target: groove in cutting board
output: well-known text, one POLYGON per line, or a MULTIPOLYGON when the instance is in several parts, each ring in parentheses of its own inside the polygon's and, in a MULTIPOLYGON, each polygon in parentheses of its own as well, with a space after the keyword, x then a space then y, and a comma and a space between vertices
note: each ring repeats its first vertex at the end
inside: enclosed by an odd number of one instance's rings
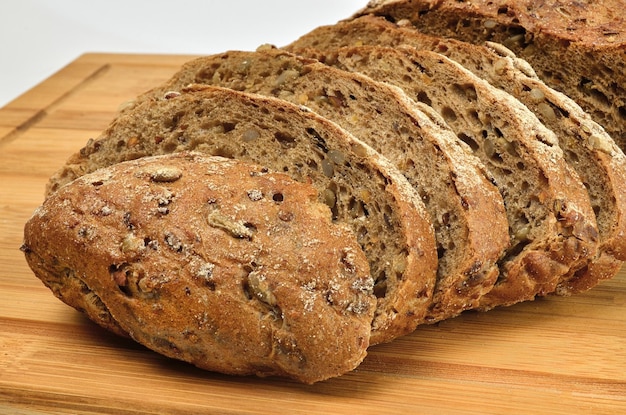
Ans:
POLYGON ((65 101, 90 84, 94 82, 106 73, 111 68, 110 64, 104 64, 98 68, 80 82, 45 107, 39 110, 33 115, 23 122, 15 127, 12 131, 0 138, 0 147, 16 139, 26 131, 31 128, 35 127, 39 123, 50 113, 56 108, 62 105, 65 101))

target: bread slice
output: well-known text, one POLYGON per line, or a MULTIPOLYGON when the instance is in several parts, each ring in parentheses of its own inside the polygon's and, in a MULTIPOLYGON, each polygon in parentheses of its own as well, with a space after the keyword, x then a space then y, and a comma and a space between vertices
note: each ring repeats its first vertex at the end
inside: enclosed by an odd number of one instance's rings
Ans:
POLYGON ((266 48, 257 52, 232 52, 201 58, 188 63, 171 81, 148 94, 156 98, 191 82, 219 85, 273 96, 307 106, 317 113, 337 123, 390 159, 419 191, 434 224, 439 256, 437 279, 432 301, 428 308, 414 311, 423 322, 434 322, 454 316, 466 309, 475 307, 479 298, 492 288, 498 275, 497 263, 508 243, 508 226, 501 197, 482 164, 429 107, 415 104, 399 89, 374 81, 368 77, 343 71, 275 49, 266 48))
POLYGON ((370 13, 382 16, 393 22, 408 20, 421 32, 480 44, 489 41, 501 43, 531 64, 545 83, 571 97, 603 127, 622 149, 626 148, 626 46, 626 19, 624 12, 626 5, 625 0, 610 0, 591 2, 565 2, 554 0, 538 2, 530 0, 501 1, 481 0, 464 1, 450 0, 384 0, 370 2, 368 6, 356 15, 370 13))
POLYGON ((81 177, 49 197, 25 225, 24 252, 36 275, 64 300, 67 280, 77 280, 87 288, 80 295, 99 299, 112 319, 138 342, 162 354, 188 362, 205 369, 236 375, 285 376, 311 384, 355 369, 366 355, 376 302, 367 260, 350 229, 332 222, 330 208, 318 201, 315 187, 249 163, 193 153, 178 153, 119 163, 81 177))
POLYGON ((586 190, 576 174, 566 164, 556 138, 528 109, 509 95, 494 87, 443 55, 430 51, 420 51, 410 47, 387 48, 373 45, 340 49, 325 55, 325 62, 347 70, 362 72, 376 79, 385 80, 400 87, 417 100, 428 103, 440 113, 458 136, 469 144, 495 177, 506 205, 512 245, 500 264, 501 278, 496 287, 480 300, 480 309, 488 309, 498 305, 508 305, 553 292, 576 276, 578 271, 586 267, 597 250, 597 231, 594 214, 586 190))
POLYGON ((466 67, 495 86, 511 94, 531 110, 544 125, 556 134, 567 162, 576 171, 588 191, 596 217, 599 233, 599 244, 597 257, 590 263, 588 268, 579 270, 575 277, 557 287, 557 294, 568 295, 590 289, 600 281, 614 276, 626 258, 626 157, 620 148, 601 126, 594 121, 578 104, 567 96, 549 87, 537 77, 527 74, 525 62, 517 58, 507 49, 498 44, 487 43, 491 52, 478 61, 472 51, 485 49, 477 46, 463 52, 467 43, 456 41, 464 48, 451 48, 447 54, 460 62, 466 67))
POLYGON ((408 27, 399 26, 380 17, 366 15, 352 20, 317 28, 286 47, 289 51, 316 56, 315 52, 303 50, 312 49, 328 52, 345 46, 374 45, 393 47, 404 45, 442 53, 493 85, 511 94, 530 109, 540 121, 557 135, 566 160, 577 172, 588 190, 597 220, 600 240, 598 255, 590 264, 591 269, 581 271, 565 285, 557 286, 557 293, 565 295, 589 289, 599 281, 614 276, 626 256, 626 166, 624 154, 602 127, 592 120, 590 116, 572 100, 563 94, 549 87, 538 78, 529 64, 501 45, 487 42, 486 47, 456 40, 427 35, 408 27))
POLYGON ((397 169, 386 159, 333 123, 304 108, 273 98, 239 92, 228 89, 204 86, 190 89, 182 93, 168 94, 164 98, 144 101, 117 118, 96 140, 92 140, 78 153, 71 157, 61 171, 51 179, 50 192, 58 191, 62 184, 99 168, 141 157, 190 150, 257 163, 275 171, 282 172, 301 182, 312 182, 319 194, 320 200, 330 206, 335 221, 347 224, 355 233, 369 260, 379 302, 372 326, 373 337, 383 341, 411 332, 417 324, 416 310, 420 310, 431 298, 437 266, 436 251, 432 223, 418 194, 397 169))

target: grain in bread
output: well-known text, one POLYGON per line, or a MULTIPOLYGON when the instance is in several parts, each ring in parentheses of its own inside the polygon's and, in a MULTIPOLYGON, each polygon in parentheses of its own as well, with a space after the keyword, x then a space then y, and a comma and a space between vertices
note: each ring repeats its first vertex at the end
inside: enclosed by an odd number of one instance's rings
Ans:
POLYGON ((99 299, 100 306, 127 334, 150 349, 208 370, 237 375, 286 376, 308 384, 343 374, 357 367, 366 355, 376 300, 367 261, 350 229, 332 222, 330 208, 318 201, 316 188, 250 163, 192 153, 178 153, 119 163, 81 177, 49 197, 25 226, 24 253, 35 274, 63 300, 80 309, 64 293, 74 285, 68 281, 77 279, 84 288, 81 295, 99 299))
POLYGON ((577 276, 578 271, 585 268, 595 254, 598 242, 595 216, 586 190, 576 174, 567 165, 555 136, 524 106, 506 93, 495 88, 456 63, 440 54, 408 47, 389 48, 374 46, 363 46, 340 49, 325 55, 325 61, 332 65, 359 72, 398 85, 417 101, 426 102, 438 111, 461 138, 470 145, 495 177, 505 202, 509 223, 511 247, 500 262, 501 277, 495 288, 481 298, 479 308, 488 309, 498 305, 508 305, 550 293, 577 276))
POLYGON ((395 163, 419 192, 431 216, 435 229, 439 259, 437 279, 432 300, 423 307, 414 311, 419 321, 436 322, 476 306, 479 298, 492 288, 498 275, 496 263, 508 245, 508 228, 502 200, 484 166, 454 134, 430 107, 414 103, 398 88, 377 82, 368 77, 343 71, 276 49, 265 47, 256 52, 241 52, 233 51, 197 59, 186 64, 172 79, 138 100, 161 96, 190 83, 213 84, 273 96, 306 106, 315 112, 337 123, 395 163))
POLYGON ((486 41, 501 43, 532 65, 541 79, 548 85, 572 98, 602 126, 622 149, 626 149, 626 61, 626 19, 624 14, 625 0, 583 1, 568 1, 548 0, 539 2, 532 0, 499 1, 485 0, 460 1, 456 0, 375 0, 357 14, 376 14, 394 22, 408 20, 418 31, 439 36, 455 38, 473 43, 482 44, 486 41))
POLYGON ((556 134, 568 164, 574 168, 587 188, 598 224, 600 243, 597 256, 590 264, 590 269, 579 271, 573 279, 557 287, 557 293, 565 295, 589 289, 601 280, 614 276, 626 254, 626 166, 624 154, 602 127, 592 120, 588 114, 567 96, 549 87, 538 78, 530 65, 499 44, 476 45, 454 39, 426 35, 410 27, 399 26, 380 17, 366 15, 355 19, 317 28, 287 46, 290 51, 315 56, 311 49, 323 51, 327 54, 336 49, 361 45, 375 45, 391 47, 407 46, 438 52, 459 63, 476 75, 486 80, 491 84, 511 94, 530 109, 542 123, 556 134))
POLYGON ((148 156, 190 150, 257 163, 286 174, 301 182, 311 182, 317 190, 321 201, 330 206, 334 220, 347 224, 355 233, 369 260, 378 299, 378 305, 372 328, 374 338, 388 340, 413 331, 417 324, 416 311, 431 298, 437 265, 436 249, 431 221, 418 194, 395 167, 369 147, 333 123, 304 108, 277 99, 215 87, 204 86, 165 95, 157 99, 149 99, 124 112, 96 140, 92 140, 82 149, 68 160, 66 164, 50 181, 49 193, 55 193, 64 184, 96 169, 127 160, 148 156))

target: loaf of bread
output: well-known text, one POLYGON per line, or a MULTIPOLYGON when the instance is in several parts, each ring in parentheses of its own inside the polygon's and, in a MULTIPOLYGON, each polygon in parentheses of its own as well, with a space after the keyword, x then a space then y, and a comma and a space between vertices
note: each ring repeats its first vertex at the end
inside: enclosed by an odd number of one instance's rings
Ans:
POLYGON ((568 1, 548 0, 544 1, 522 0, 507 1, 477 0, 466 1, 452 0, 375 0, 355 15, 376 14, 394 22, 406 20, 421 32, 444 37, 449 37, 479 44, 489 41, 501 43, 530 63, 542 80, 552 87, 564 93, 573 99, 602 125, 622 149, 626 149, 626 36, 625 0, 584 1, 568 1))
POLYGON ((332 222, 330 208, 317 200, 315 187, 249 163, 193 153, 178 153, 116 164, 79 178, 47 199, 26 224, 23 250, 35 274, 63 300, 79 309, 100 308, 94 320, 109 329, 111 319, 123 331, 142 344, 165 355, 208 369, 225 373, 287 376, 309 384, 353 370, 365 358, 376 301, 367 261, 353 233, 346 227, 332 222), (93 304, 83 304, 81 297, 93 304), (80 287, 80 295, 72 291, 80 287))
MULTIPOLYGON (((578 271, 575 276, 557 286, 556 293, 566 295, 586 290, 596 285, 599 281, 613 277, 626 257, 626 168, 624 154, 602 127, 593 121, 589 115, 570 98, 549 87, 538 78, 531 66, 500 44, 488 43, 484 47, 457 40, 426 35, 409 26, 399 26, 380 17, 366 15, 361 17, 332 25, 319 27, 290 44, 286 48, 297 53, 323 60, 339 60, 342 55, 346 63, 364 59, 355 48, 361 45, 385 46, 402 49, 408 46, 441 53, 459 63, 479 77, 514 96, 536 115, 543 124, 556 134, 566 160, 580 177, 588 191, 598 224, 600 242, 596 258, 590 262, 587 270, 578 271), (332 51, 346 47, 338 54, 332 51)), ((388 80, 396 79, 400 83, 405 75, 401 70, 396 70, 388 80)), ((387 55, 383 61, 394 59, 387 55)), ((378 63, 388 65, 388 61, 378 63)))
POLYGON ((191 60, 167 81, 142 94, 123 109, 100 136, 87 142, 48 182, 45 201, 26 224, 22 249, 32 270, 57 297, 109 331, 126 336, 162 354, 226 374, 286 377, 310 384, 354 370, 365 357, 368 347, 411 333, 420 324, 438 322, 470 309, 487 310, 549 294, 567 295, 586 290, 616 273, 626 256, 626 85, 623 0, 594 3, 464 0, 375 0, 346 20, 316 29, 281 49, 266 44, 254 52, 232 51, 191 60))
POLYGON ((369 260, 379 304, 373 323, 372 343, 384 342, 413 331, 421 318, 420 310, 430 302, 436 275, 437 261, 434 233, 431 221, 417 192, 388 160, 335 124, 305 108, 278 99, 245 93, 223 88, 205 86, 168 94, 157 99, 146 99, 116 119, 102 134, 73 156, 51 180, 49 191, 54 192, 63 184, 86 173, 123 161, 141 157, 190 150, 257 163, 286 174, 301 182, 311 182, 317 190, 320 200, 331 208, 334 220, 345 223, 354 231, 369 260))
POLYGON ((142 98, 157 97, 190 83, 218 85, 276 97, 306 106, 324 117, 335 122, 374 148, 398 167, 421 195, 434 225, 439 259, 437 279, 432 300, 421 308, 414 308, 413 313, 420 322, 435 322, 458 314, 477 305, 477 300, 492 288, 498 276, 496 263, 508 245, 508 227, 502 199, 485 167, 432 109, 409 99, 401 90, 359 74, 344 71, 276 49, 264 48, 256 52, 233 51, 197 59, 188 63, 167 82, 142 98))

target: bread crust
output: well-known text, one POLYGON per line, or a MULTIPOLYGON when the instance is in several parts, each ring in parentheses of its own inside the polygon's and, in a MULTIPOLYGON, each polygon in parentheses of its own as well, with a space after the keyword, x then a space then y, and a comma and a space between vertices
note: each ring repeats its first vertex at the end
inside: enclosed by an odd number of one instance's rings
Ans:
POLYGON ((353 229, 368 257, 377 286, 378 305, 373 324, 372 343, 387 341, 413 331, 418 323, 421 310, 431 299, 437 266, 436 250, 432 224, 416 191, 389 161, 335 124, 303 107, 299 107, 279 99, 208 86, 195 86, 182 92, 168 93, 161 97, 140 100, 134 107, 122 113, 97 140, 90 141, 81 151, 71 157, 66 164, 50 181, 49 192, 57 191, 65 183, 76 177, 114 163, 146 156, 190 150, 263 164, 276 171, 281 171, 302 182, 310 182, 317 188, 319 200, 331 206, 334 220, 346 223, 353 229))
POLYGON ((528 29, 530 33, 542 32, 568 41, 584 43, 602 48, 612 48, 626 41, 626 34, 623 29, 626 21, 622 8, 625 3, 621 0, 605 0, 601 2, 582 2, 547 0, 538 1, 534 0, 496 1, 477 0, 452 2, 445 0, 371 0, 366 7, 359 11, 354 15, 373 14, 380 15, 389 14, 395 17, 402 15, 407 19, 416 20, 427 11, 446 10, 469 16, 477 14, 493 18, 511 25, 519 25, 528 29))
POLYGON ((79 178, 47 199, 25 226, 24 252, 34 272, 65 301, 74 306, 73 281, 79 281, 82 297, 98 296, 102 309, 95 321, 110 330, 109 317, 135 340, 160 353, 214 371, 236 375, 286 376, 309 384, 353 370, 365 358, 376 301, 367 261, 352 232, 344 226, 332 223, 330 208, 317 201, 317 192, 310 184, 300 183, 286 176, 249 163, 193 153, 179 153, 120 163, 79 178))

